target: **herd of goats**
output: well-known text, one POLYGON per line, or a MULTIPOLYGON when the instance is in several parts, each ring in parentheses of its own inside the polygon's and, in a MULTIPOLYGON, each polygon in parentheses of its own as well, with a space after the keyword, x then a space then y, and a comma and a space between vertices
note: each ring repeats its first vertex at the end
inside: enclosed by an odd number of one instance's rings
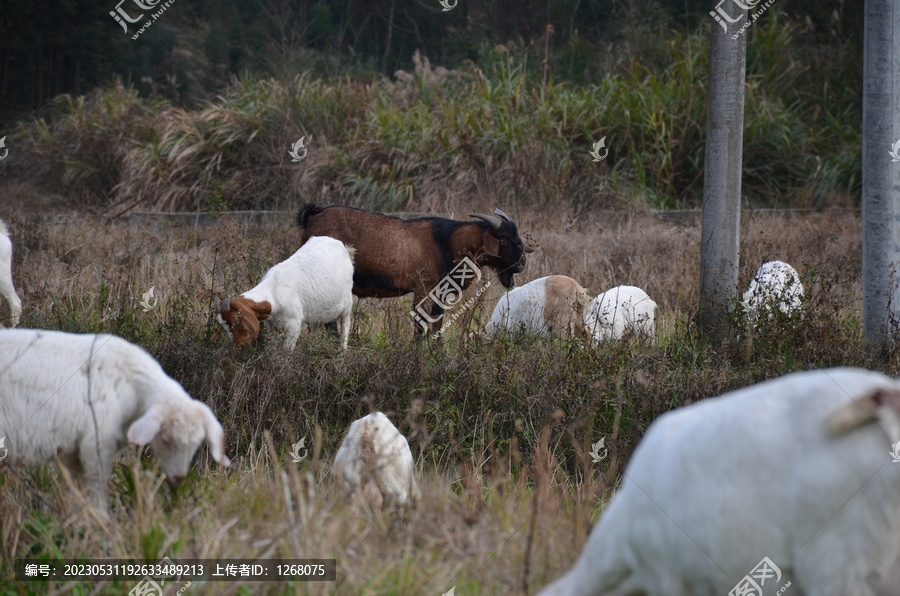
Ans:
MULTIPOLYGON (((848 367, 794 373, 668 412, 651 425, 628 463, 619 487, 571 570, 540 593, 545 595, 664 596, 762 596, 787 593, 798 596, 900 596, 900 382, 876 372, 848 367)), ((307 205, 298 213, 302 247, 288 259, 271 267, 255 288, 216 304, 218 324, 240 348, 259 335, 261 321, 270 320, 285 333, 284 347, 294 350, 304 325, 337 324, 343 349, 347 347, 354 297, 393 297, 412 293, 420 315, 416 334, 440 331, 443 312, 488 267, 506 289, 481 335, 520 333, 584 336, 589 343, 617 341, 634 334, 655 342, 655 303, 639 287, 618 286, 592 299, 576 280, 556 274, 513 288, 513 276, 524 271, 528 250, 512 220, 499 210, 467 222, 434 217, 406 220, 348 207, 307 205)), ((0 331, 0 437, 6 437, 11 462, 34 465, 59 459, 84 488, 88 504, 101 516, 108 515, 107 486, 114 456, 126 444, 149 445, 168 479, 175 483, 187 475, 193 455, 205 439, 215 462, 227 468, 223 428, 208 405, 189 396, 143 348, 109 334, 75 334, 49 330, 7 329, 0 331)), ((382 412, 374 412, 352 423, 336 455, 332 473, 354 502, 376 509, 407 507, 420 497, 408 442, 382 412)), ((801 314, 804 288, 794 268, 775 260, 762 266, 741 301, 752 326, 775 311, 801 314)), ((9 304, 14 328, 23 309, 13 286, 10 233, 0 220, 0 293, 9 304)))

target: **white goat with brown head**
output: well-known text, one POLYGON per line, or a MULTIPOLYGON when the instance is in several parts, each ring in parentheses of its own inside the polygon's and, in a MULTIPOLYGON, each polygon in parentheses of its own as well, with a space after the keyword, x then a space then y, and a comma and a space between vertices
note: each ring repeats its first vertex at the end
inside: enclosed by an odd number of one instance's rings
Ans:
POLYGON ((342 335, 342 348, 347 347, 352 315, 353 261, 355 251, 334 238, 324 237, 312 237, 288 259, 270 268, 257 286, 246 292, 216 305, 218 322, 237 346, 244 347, 260 333, 260 322, 270 318, 286 332, 284 346, 293 351, 301 334, 303 323, 311 324, 337 322, 342 335))

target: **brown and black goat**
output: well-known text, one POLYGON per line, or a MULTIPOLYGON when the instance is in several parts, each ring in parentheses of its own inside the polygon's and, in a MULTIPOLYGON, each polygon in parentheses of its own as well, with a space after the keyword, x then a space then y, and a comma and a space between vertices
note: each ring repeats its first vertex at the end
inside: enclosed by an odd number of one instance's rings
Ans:
MULTIPOLYGON (((419 304, 463 259, 468 258, 479 267, 487 266, 495 270, 501 284, 506 288, 513 286, 513 276, 524 269, 528 250, 520 238, 516 224, 497 208, 493 215, 472 214, 481 221, 468 222, 436 217, 428 217, 406 220, 345 206, 325 207, 309 204, 298 213, 297 222, 302 229, 301 243, 314 236, 330 236, 356 248, 352 292, 359 297, 395 297, 414 292, 414 305, 419 304)), ((443 307, 432 299, 427 319, 432 330, 440 330, 443 307)), ((459 283, 464 288, 470 284, 473 276, 459 283)), ((416 334, 423 330, 416 326, 416 334)))

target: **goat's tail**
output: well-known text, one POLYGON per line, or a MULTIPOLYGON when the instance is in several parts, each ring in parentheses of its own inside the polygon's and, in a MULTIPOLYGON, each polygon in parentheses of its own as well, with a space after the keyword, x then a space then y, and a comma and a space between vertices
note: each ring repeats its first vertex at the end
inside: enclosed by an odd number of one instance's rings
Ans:
POLYGON ((355 264, 355 258, 357 251, 357 249, 350 245, 345 244, 345 247, 350 257, 351 263, 355 264))
POLYGON ((0 218, 0 235, 9 236, 9 232, 7 226, 4 221, 0 218))
POLYGON ((309 203, 300 210, 297 215, 296 222, 299 227, 305 228, 310 217, 320 213, 325 209, 322 206, 311 203, 309 203))

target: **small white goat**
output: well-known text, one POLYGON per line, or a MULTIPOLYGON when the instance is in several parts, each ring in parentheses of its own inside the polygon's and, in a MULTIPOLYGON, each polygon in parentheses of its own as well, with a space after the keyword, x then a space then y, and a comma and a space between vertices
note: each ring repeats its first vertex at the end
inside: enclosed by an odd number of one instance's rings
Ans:
POLYGON ((882 374, 859 369, 837 368, 791 374, 667 413, 651 425, 626 468, 619 490, 592 532, 573 569, 540 593, 546 596, 604 595, 717 596, 758 592, 734 590, 766 556, 792 583, 791 593, 820 596, 874 596, 900 553, 900 465, 891 463, 890 446, 900 438, 900 383, 882 374))
POLYGON ((623 285, 611 289, 597 296, 591 301, 590 310, 585 323, 596 344, 606 340, 620 340, 628 334, 637 334, 651 341, 655 340, 655 313, 658 306, 641 288, 623 285))
POLYGON ((590 297, 585 289, 572 278, 560 275, 554 275, 537 279, 514 289, 501 296, 485 329, 486 333, 493 335, 503 332, 513 333, 522 332, 537 334, 557 333, 570 336, 587 335, 584 323, 590 301, 590 297))
POLYGON ((8 229, 4 221, 0 219, 0 296, 3 296, 9 305, 11 315, 12 327, 18 326, 22 310, 21 301, 16 293, 13 282, 12 271, 12 245, 9 235, 8 229))
POLYGON ((413 459, 407 440, 383 413, 375 412, 353 422, 335 457, 333 473, 341 487, 350 495, 360 495, 374 509, 380 509, 385 501, 390 505, 406 505, 418 499, 420 495, 414 475, 413 459))
MULTIPOLYGON (((288 259, 270 268, 256 287, 221 304, 216 304, 218 322, 237 346, 244 347, 259 335, 260 321, 270 318, 286 330, 284 346, 293 351, 300 337, 303 323, 311 324, 337 322, 342 335, 342 348, 347 348, 352 316, 353 258, 356 250, 333 238, 323 236, 311 238, 288 259)), ((218 332, 213 339, 218 339, 218 332)))
POLYGON ((170 482, 177 482, 187 474, 192 456, 205 438, 214 460, 225 467, 231 463, 224 453, 224 433, 221 425, 207 405, 190 397, 178 382, 169 377, 154 358, 140 347, 113 335, 85 335, 29 329, 0 330, 0 436, 7 438, 6 446, 13 461, 20 460, 29 465, 52 461, 56 453, 75 478, 85 483, 89 503, 104 515, 108 509, 107 483, 114 455, 128 442, 140 445, 149 444, 170 482))
POLYGON ((760 267, 743 296, 742 304, 750 322, 755 324, 761 313, 772 313, 777 309, 783 313, 788 314, 798 310, 801 306, 804 295, 804 289, 797 271, 790 265, 781 261, 770 261, 760 267))

